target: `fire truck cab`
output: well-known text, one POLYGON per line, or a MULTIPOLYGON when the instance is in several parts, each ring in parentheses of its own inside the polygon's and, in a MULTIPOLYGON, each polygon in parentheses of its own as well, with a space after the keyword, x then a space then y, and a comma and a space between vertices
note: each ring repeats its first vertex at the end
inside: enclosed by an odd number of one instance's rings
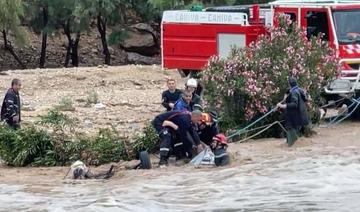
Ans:
POLYGON ((186 72, 202 70, 211 56, 216 55, 223 57, 227 56, 233 46, 244 47, 257 39, 259 35, 266 33, 266 26, 274 26, 274 17, 278 14, 286 14, 301 27, 305 29, 309 38, 322 32, 324 40, 329 42, 330 46, 336 50, 341 62, 341 74, 338 79, 325 88, 325 92, 329 94, 346 94, 360 89, 359 81, 360 59, 360 0, 278 0, 265 5, 253 5, 218 7, 207 8, 199 12, 191 11, 164 11, 161 28, 162 52, 162 67, 168 69, 178 69, 186 72))
POLYGON ((340 94, 340 95, 353 93, 360 89, 359 81, 360 71, 360 1, 356 0, 319 0, 309 1, 304 0, 300 1, 276 1, 269 4, 272 5, 273 14, 284 13, 290 15, 291 18, 297 22, 298 26, 306 29, 308 39, 312 36, 316 36, 321 32, 323 35, 323 40, 328 42, 331 47, 335 49, 340 59, 341 71, 339 78, 331 83, 329 86, 325 87, 325 93, 330 94, 340 94))

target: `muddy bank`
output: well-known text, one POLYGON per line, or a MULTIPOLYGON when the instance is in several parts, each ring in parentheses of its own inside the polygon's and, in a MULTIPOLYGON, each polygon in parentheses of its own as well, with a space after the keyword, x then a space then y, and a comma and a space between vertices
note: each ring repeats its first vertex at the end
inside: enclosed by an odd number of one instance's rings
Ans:
MULTIPOLYGON (((317 127, 317 134, 310 138, 300 138, 293 147, 288 148, 284 139, 269 139, 253 140, 246 143, 232 143, 229 148, 232 156, 232 162, 230 166, 225 168, 196 168, 189 166, 169 167, 165 169, 139 170, 125 170, 126 166, 136 165, 136 161, 113 164, 117 166, 117 173, 108 183, 128 183, 145 178, 150 179, 163 175, 199 171, 208 171, 212 173, 222 169, 233 168, 241 169, 245 166, 250 165, 264 164, 268 163, 273 165, 277 163, 281 163, 291 161, 305 157, 317 159, 329 156, 344 157, 355 156, 359 154, 360 150, 360 144, 358 140, 360 133, 360 123, 356 122, 347 122, 332 128, 325 128, 317 127)), ((37 168, 33 167, 15 168, 0 166, 0 181, 10 185, 33 184, 31 185, 42 184, 55 184, 60 185, 69 182, 63 179, 69 167, 53 167, 49 168, 45 167, 37 168)), ((109 164, 97 168, 93 167, 93 171, 102 171, 107 169, 111 165, 109 164)), ((158 161, 157 157, 153 157, 152 162, 155 166, 158 161)), ((252 172, 260 172, 262 171, 261 170, 247 170, 248 174, 252 172)))
MULTIPOLYGON (((230 150, 233 160, 231 165, 223 168, 195 168, 190 166, 170 167, 163 169, 141 170, 124 170, 124 164, 116 164, 118 169, 114 177, 108 180, 62 180, 69 167, 35 168, 30 167, 20 168, 0 167, 0 211, 141 211, 170 211, 277 211, 352 211, 360 206, 358 200, 360 196, 360 162, 358 137, 360 132, 360 123, 352 123, 348 122, 331 129, 317 128, 318 134, 312 138, 301 139, 291 148, 286 147, 284 139, 266 139, 239 144, 230 144, 230 150)), ((93 172, 109 169, 109 164, 101 167, 93 168, 93 172)), ((154 165, 159 161, 153 159, 154 165)))

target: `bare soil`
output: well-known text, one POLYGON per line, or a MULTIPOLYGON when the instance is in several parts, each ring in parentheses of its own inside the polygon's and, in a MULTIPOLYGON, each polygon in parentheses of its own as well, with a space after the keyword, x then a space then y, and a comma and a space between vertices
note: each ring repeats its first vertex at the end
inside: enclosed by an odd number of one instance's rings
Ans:
POLYGON ((68 115, 79 120, 78 129, 85 132, 94 132, 101 128, 108 128, 114 126, 122 136, 127 137, 138 131, 143 127, 145 123, 153 119, 155 115, 165 110, 161 105, 161 92, 166 89, 166 79, 170 77, 178 80, 179 86, 184 85, 179 75, 176 71, 162 71, 159 66, 141 66, 129 65, 131 66, 111 67, 79 68, 59 69, 38 69, 22 71, 10 71, 0 77, 0 95, 3 97, 13 78, 20 78, 22 81, 22 86, 21 97, 24 108, 22 115, 24 123, 34 122, 39 119, 39 115, 44 115, 50 109, 58 105, 65 98, 70 99, 75 109, 74 111, 63 111, 68 115), (95 104, 87 105, 87 99, 91 92, 97 93, 99 102, 105 105, 105 109, 96 109, 95 104))

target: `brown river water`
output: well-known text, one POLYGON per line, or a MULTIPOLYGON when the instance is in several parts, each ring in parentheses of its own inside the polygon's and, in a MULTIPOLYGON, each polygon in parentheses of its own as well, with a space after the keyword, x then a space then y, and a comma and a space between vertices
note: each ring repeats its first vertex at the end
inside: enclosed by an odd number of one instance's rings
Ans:
POLYGON ((302 139, 293 147, 289 149, 283 144, 283 140, 271 139, 243 144, 234 144, 230 146, 234 161, 230 167, 218 168, 170 167, 166 169, 156 169, 145 171, 122 171, 108 181, 81 181, 61 180, 67 168, 50 168, 48 174, 46 168, 30 168, 16 169, 0 168, 0 211, 153 211, 273 211, 360 211, 360 166, 359 143, 360 125, 345 125, 337 129, 320 129, 318 135, 310 139, 302 139))

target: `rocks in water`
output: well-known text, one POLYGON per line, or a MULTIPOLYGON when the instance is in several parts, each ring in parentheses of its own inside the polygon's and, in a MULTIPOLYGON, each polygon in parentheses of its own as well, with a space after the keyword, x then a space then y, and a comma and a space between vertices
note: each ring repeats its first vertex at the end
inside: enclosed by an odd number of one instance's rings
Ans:
POLYGON ((160 60, 157 58, 145 56, 135 53, 130 52, 128 53, 127 54, 127 59, 129 63, 134 64, 140 64, 144 65, 155 64, 160 64, 160 60))

